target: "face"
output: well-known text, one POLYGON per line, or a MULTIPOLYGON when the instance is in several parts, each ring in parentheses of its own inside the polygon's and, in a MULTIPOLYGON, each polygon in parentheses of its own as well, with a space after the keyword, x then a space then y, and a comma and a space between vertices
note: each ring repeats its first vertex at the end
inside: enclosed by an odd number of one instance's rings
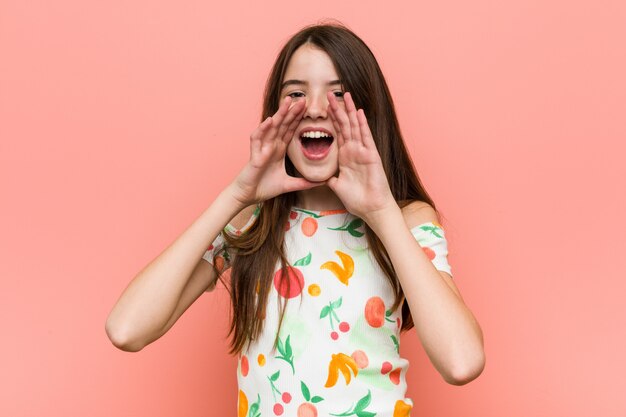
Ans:
POLYGON ((304 44, 295 51, 290 60, 286 70, 282 85, 281 100, 287 96, 291 96, 294 103, 304 99, 306 107, 303 116, 287 149, 287 154, 297 171, 297 175, 305 178, 310 181, 324 181, 338 173, 337 147, 335 130, 329 115, 329 105, 326 92, 333 92, 337 98, 339 105, 345 109, 343 101, 343 91, 340 79, 328 54, 320 49, 309 44, 304 44))

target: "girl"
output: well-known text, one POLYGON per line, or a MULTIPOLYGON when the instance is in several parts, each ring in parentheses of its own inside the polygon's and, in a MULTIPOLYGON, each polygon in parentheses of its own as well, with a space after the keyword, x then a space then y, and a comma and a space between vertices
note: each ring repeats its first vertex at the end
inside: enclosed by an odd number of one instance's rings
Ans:
POLYGON ((309 25, 293 36, 282 49, 266 84, 262 122, 250 137, 250 160, 240 173, 188 229, 135 277, 116 304, 106 323, 106 332, 117 348, 135 352, 162 336, 203 292, 213 290, 218 279, 229 285, 233 310, 230 329, 232 354, 238 354, 238 416, 408 416, 413 403, 405 396, 408 361, 399 355, 400 332, 415 328, 429 358, 446 382, 460 386, 478 377, 485 363, 482 331, 454 284, 447 258, 447 243, 435 206, 420 183, 402 139, 389 90, 374 56, 361 39, 342 25, 309 25), (221 278, 228 269, 231 275, 228 284, 221 278))

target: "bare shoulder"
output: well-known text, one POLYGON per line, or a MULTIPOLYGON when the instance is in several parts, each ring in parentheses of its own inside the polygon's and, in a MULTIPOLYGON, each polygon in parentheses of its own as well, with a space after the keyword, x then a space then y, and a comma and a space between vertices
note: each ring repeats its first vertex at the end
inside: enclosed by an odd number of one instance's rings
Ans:
POLYGON ((236 229, 239 230, 245 226, 253 215, 258 205, 254 204, 246 207, 237 214, 229 223, 232 226, 236 229))
POLYGON ((433 221, 432 222, 439 224, 437 213, 431 205, 423 201, 415 200, 402 208, 402 213, 406 223, 409 228, 410 229, 420 224, 433 221))

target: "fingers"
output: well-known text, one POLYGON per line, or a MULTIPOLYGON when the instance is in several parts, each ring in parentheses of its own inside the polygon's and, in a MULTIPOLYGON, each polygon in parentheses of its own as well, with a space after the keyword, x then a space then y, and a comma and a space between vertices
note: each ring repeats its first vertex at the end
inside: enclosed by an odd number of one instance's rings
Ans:
POLYGON ((298 101, 289 106, 292 102, 291 97, 287 96, 279 108, 275 115, 271 117, 272 121, 272 127, 265 137, 268 141, 273 141, 277 139, 288 142, 287 138, 290 139, 298 124, 303 112, 305 103, 302 101, 298 101))
POLYGON ((268 117, 253 131, 250 137, 251 145, 251 151, 256 152, 260 151, 262 143, 262 139, 271 126, 271 117, 268 117))
POLYGON ((362 141, 365 147, 369 148, 371 147, 376 148, 376 146, 370 129, 365 115, 363 109, 359 109, 357 112, 357 116, 360 128, 361 135, 362 137, 362 141))
POLYGON ((292 139, 296 129, 300 122, 305 112, 305 101, 297 101, 290 109, 289 114, 284 118, 283 123, 284 129, 279 129, 277 137, 285 143, 288 144, 292 139))
POLYGON ((329 114, 334 125, 336 131, 340 133, 342 137, 338 142, 339 147, 348 141, 353 141, 357 143, 365 145, 362 135, 361 127, 362 123, 359 121, 356 107, 350 93, 346 92, 344 95, 345 111, 340 107, 335 97, 331 92, 328 96, 330 109, 329 114))
POLYGON ((344 100, 346 107, 348 118, 350 126, 352 139, 362 143, 361 134, 359 124, 357 117, 357 112, 356 107, 350 93, 346 92, 344 95, 344 100))
MULTIPOLYGON (((336 119, 331 106, 331 110, 328 113, 329 116, 333 125, 336 136, 337 142, 339 147, 343 146, 345 142, 341 133, 341 128, 339 123, 337 119, 336 119)), ((330 98, 329 101, 329 105, 331 101, 331 99, 330 98)))

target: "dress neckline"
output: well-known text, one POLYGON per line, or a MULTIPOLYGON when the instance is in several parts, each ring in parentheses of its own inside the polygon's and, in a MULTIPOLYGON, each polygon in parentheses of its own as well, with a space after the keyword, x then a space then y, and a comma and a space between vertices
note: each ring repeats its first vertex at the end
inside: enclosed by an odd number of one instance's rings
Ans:
POLYGON ((301 213, 308 214, 314 217, 324 217, 336 215, 349 213, 346 208, 342 209, 318 210, 307 209, 300 207, 296 206, 292 206, 290 210, 301 213))

